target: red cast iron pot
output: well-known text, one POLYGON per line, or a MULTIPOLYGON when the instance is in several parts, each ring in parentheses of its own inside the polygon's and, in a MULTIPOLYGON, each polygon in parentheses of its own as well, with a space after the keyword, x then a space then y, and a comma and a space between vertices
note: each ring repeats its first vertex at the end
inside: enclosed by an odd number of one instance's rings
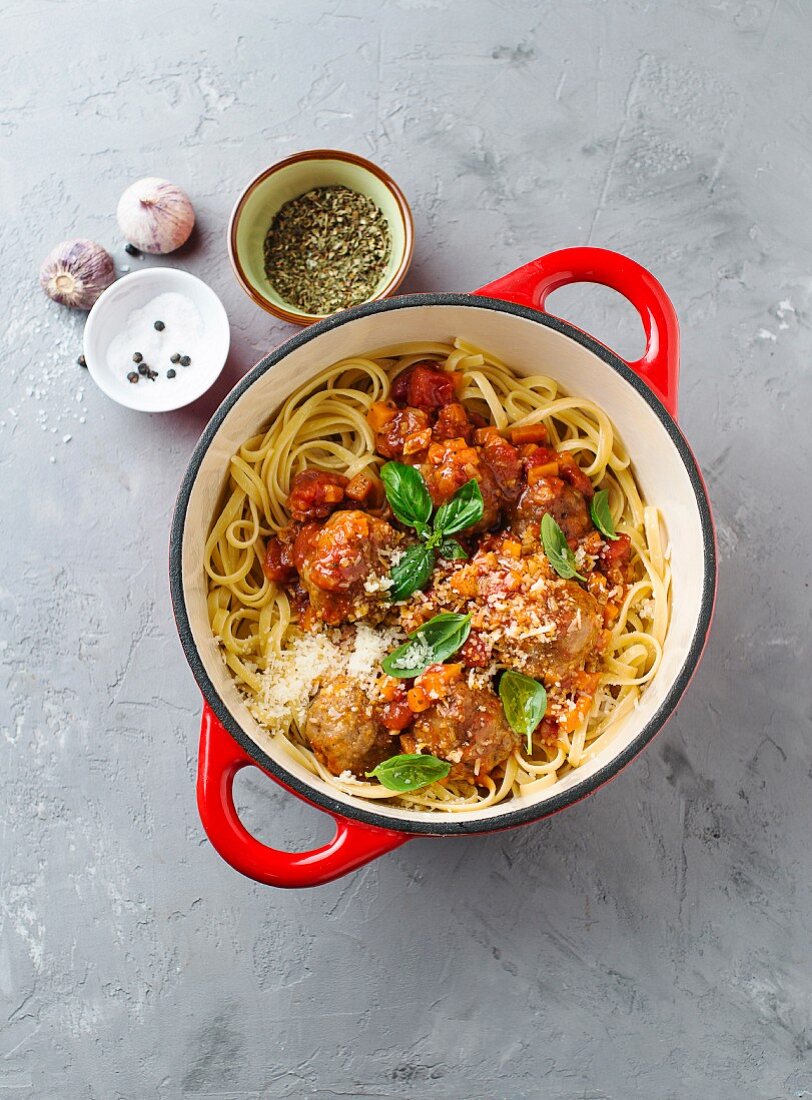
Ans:
POLYGON ((236 386, 214 415, 196 447, 183 480, 173 518, 170 553, 170 581, 175 615, 184 651, 204 697, 197 788, 198 807, 207 836, 224 859, 243 875, 280 888, 314 886, 336 879, 418 835, 447 836, 488 832, 542 819, 590 794, 618 773, 652 739, 673 712, 701 658, 712 618, 716 585, 716 555, 713 522, 702 474, 676 422, 679 351, 678 325, 674 309, 658 280, 631 259, 598 248, 571 248, 542 257, 470 295, 436 294, 406 296, 362 306, 327 319, 298 334, 266 357, 236 386), (645 498, 660 505, 671 546, 672 616, 660 669, 635 710, 595 758, 538 795, 455 816, 418 813, 342 795, 286 756, 249 715, 217 651, 208 623, 202 554, 205 541, 227 482, 229 458, 244 440, 265 428, 273 412, 307 377, 340 358, 407 340, 447 340, 458 335, 506 360, 521 373, 543 373, 555 377, 566 392, 590 398, 608 414, 627 447, 645 498), (258 767, 287 790, 329 813, 337 823, 334 838, 321 848, 296 854, 265 846, 250 835, 236 813, 232 791, 235 774, 245 766, 258 767), (604 284, 625 295, 639 313, 646 335, 646 351, 639 360, 627 363, 582 330, 543 311, 547 295, 566 284, 586 281, 604 284))

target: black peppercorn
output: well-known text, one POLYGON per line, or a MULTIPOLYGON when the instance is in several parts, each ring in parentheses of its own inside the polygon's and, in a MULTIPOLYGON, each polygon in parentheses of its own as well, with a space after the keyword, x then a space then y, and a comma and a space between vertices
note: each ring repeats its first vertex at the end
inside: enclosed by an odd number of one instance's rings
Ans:
POLYGON ((172 363, 176 363, 180 362, 181 358, 180 353, 175 353, 170 356, 170 360, 172 363))
POLYGON ((179 359, 180 364, 185 367, 190 365, 192 359, 188 355, 184 355, 179 359))
POLYGON ((149 375, 150 371, 148 364, 141 362, 138 367, 138 372, 140 375, 145 377, 149 375))
POLYGON ((137 372, 133 371, 128 373, 127 377, 129 382, 133 384, 137 383, 139 380, 139 376, 137 372))
POLYGON ((78 356, 77 362, 80 367, 86 368, 87 366, 85 356, 82 354, 78 356))
POLYGON ((167 372, 167 378, 172 379, 172 378, 176 377, 176 372, 175 370, 170 368, 167 372))
POLYGON ((148 369, 148 377, 153 381, 158 378, 158 372, 154 370, 148 369))
POLYGON ((128 242, 125 246, 125 250, 129 255, 134 256, 138 256, 141 254, 139 249, 134 245, 128 242))
POLYGON ((154 323, 155 330, 159 331, 163 331, 165 328, 165 323, 157 319, 154 323))
POLYGON ((132 356, 132 361, 137 364, 142 362, 143 357, 141 353, 136 351, 132 356))

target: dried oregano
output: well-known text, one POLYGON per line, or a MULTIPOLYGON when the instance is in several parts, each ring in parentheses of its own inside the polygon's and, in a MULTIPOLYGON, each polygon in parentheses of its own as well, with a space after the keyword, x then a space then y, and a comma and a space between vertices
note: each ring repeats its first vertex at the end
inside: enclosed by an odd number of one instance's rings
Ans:
POLYGON ((264 246, 265 273, 277 293, 291 305, 312 314, 327 314, 365 301, 375 293, 391 255, 391 238, 386 218, 373 200, 347 187, 338 185, 314 189, 284 204, 276 215, 266 235, 264 246))

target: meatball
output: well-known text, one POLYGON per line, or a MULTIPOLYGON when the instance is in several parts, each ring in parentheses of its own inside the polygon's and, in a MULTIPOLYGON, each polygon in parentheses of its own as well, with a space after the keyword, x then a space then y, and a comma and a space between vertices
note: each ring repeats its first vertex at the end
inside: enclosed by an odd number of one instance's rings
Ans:
POLYGON ((396 752, 397 743, 374 719, 372 707, 360 682, 352 676, 339 674, 324 680, 318 693, 310 704, 305 721, 303 732, 319 761, 335 776, 349 770, 359 778, 396 752))
POLYGON ((475 556, 436 579, 430 594, 438 608, 471 613, 476 662, 479 667, 491 660, 548 682, 560 680, 569 672, 583 669, 599 653, 603 620, 600 607, 594 596, 573 580, 564 580, 555 574, 542 549, 522 556, 514 539, 490 536, 483 540, 475 556))
POLYGON ((466 443, 465 438, 456 438, 437 443, 432 443, 428 450, 426 461, 419 466, 433 503, 437 507, 445 503, 463 486, 472 479, 477 479, 483 499, 483 517, 466 531, 470 534, 484 532, 494 527, 499 520, 503 501, 496 478, 490 467, 482 461, 480 451, 466 443))
POLYGON ((400 736, 403 752, 425 751, 452 763, 450 778, 480 782, 496 767, 505 761, 518 743, 518 736, 508 726, 499 700, 491 689, 484 687, 469 687, 464 680, 452 686, 443 698, 426 710, 417 715, 409 732, 400 736))
POLYGON ((593 596, 574 581, 559 580, 553 583, 545 595, 540 593, 544 619, 551 627, 549 633, 539 633, 518 631, 515 636, 506 636, 494 645, 494 653, 501 662, 519 667, 526 675, 551 682, 562 679, 567 673, 583 668, 598 642, 602 621, 599 605, 593 596))
POLYGON ((544 514, 550 514, 559 525, 568 541, 577 541, 593 529, 586 500, 581 492, 558 477, 542 477, 523 491, 511 515, 510 529, 524 541, 538 541, 540 524, 544 514))
POLYGON ((356 510, 336 511, 323 525, 307 525, 297 536, 294 551, 296 566, 315 615, 324 622, 333 625, 382 614, 390 567, 386 556, 397 547, 403 537, 385 521, 356 510))

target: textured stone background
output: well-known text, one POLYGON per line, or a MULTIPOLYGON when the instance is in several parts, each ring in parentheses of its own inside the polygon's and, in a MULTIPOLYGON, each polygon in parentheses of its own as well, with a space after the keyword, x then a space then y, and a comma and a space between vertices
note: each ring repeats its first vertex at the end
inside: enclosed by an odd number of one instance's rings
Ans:
MULTIPOLYGON (((249 2, 3 0, 2 141, 3 372, 0 376, 0 505, 3 518, 0 953, 0 1098, 339 1098, 625 1100, 812 1097, 810 1009, 810 702, 809 411, 812 401, 812 255, 809 64, 812 12, 805 0, 554 0, 249 2), (198 432, 235 379, 291 331, 256 310, 234 283, 225 254, 225 221, 239 189, 260 167, 297 149, 324 145, 357 150, 389 167, 414 203, 418 249, 406 289, 468 290, 553 247, 589 242, 627 251, 662 278, 684 325, 682 421, 707 474, 720 528, 721 580, 715 635, 688 697, 658 742, 607 790, 549 823, 471 841, 417 841, 351 877, 313 892, 281 893, 249 884, 220 861, 200 832, 193 792, 199 697, 175 637, 166 583, 167 526, 178 480, 198 432), (200 218, 195 242, 170 261, 202 275, 225 299, 233 327, 233 351, 218 390, 180 414, 145 417, 110 404, 76 365, 83 319, 45 301, 35 284, 38 261, 62 237, 89 234, 127 262, 112 214, 123 186, 145 174, 166 175, 189 188, 200 218)), ((245 818, 263 838, 295 846, 327 838, 325 819, 258 778, 239 784, 245 818)), ((643 341, 631 309, 609 291, 558 292, 553 306, 628 355, 643 341)))

